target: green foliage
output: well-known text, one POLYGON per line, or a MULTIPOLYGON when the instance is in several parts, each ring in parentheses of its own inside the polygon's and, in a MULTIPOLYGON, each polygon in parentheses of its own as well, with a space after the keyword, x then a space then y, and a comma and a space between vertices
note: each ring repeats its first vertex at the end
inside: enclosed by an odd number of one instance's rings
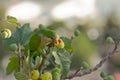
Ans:
POLYGON ((26 76, 27 75, 21 72, 18 72, 14 74, 16 79, 19 80, 28 80, 28 77, 26 76))
POLYGON ((70 59, 70 54, 68 52, 67 53, 65 49, 62 49, 56 52, 53 52, 53 55, 55 59, 55 63, 60 67, 62 75, 65 76, 66 76, 70 69, 70 62, 71 64, 70 59))
POLYGON ((71 40, 66 37, 61 37, 62 41, 63 40, 65 47, 64 48, 69 52, 73 51, 72 50, 71 42, 73 42, 71 40))
POLYGON ((55 40, 55 39, 59 38, 59 37, 56 31, 48 29, 49 28, 45 28, 42 24, 40 24, 38 29, 36 29, 36 33, 37 31, 38 33, 44 35, 42 36, 47 36, 45 37, 51 38, 55 40))
POLYGON ((11 74, 13 71, 17 72, 18 70, 18 57, 14 56, 16 57, 12 57, 9 59, 10 61, 7 66, 6 70, 7 74, 11 74))
POLYGON ((37 56, 35 60, 35 68, 38 68, 41 63, 42 59, 42 57, 37 56))
MULTIPOLYGON (((78 56, 79 56, 79 59, 85 60, 86 62, 86 60, 89 61, 89 56, 90 56, 94 53, 97 48, 96 49, 96 45, 93 44, 88 38, 85 34, 81 34, 81 35, 77 37, 73 37, 75 38, 72 40, 71 46, 72 44, 73 53, 78 56)), ((80 61, 78 59, 76 60, 80 61)))
POLYGON ((31 35, 31 31, 29 23, 25 24, 20 28, 17 27, 15 32, 12 34, 14 35, 12 35, 17 44, 25 45, 28 41, 31 35))
POLYGON ((36 34, 33 34, 30 39, 29 42, 29 49, 32 51, 38 50, 37 49, 41 41, 40 37, 36 34))
POLYGON ((13 37, 10 38, 2 40, 3 48, 6 50, 10 50, 10 46, 12 43, 16 43, 16 42, 13 37))
MULTIPOLYGON (((70 70, 71 62, 71 52, 78 53, 84 53, 79 55, 87 59, 90 54, 94 52, 95 46, 91 44, 91 43, 85 35, 81 35, 79 38, 80 31, 79 30, 75 30, 74 34, 75 36, 73 40, 63 36, 59 37, 59 36, 55 30, 52 30, 45 27, 41 24, 36 29, 32 31, 30 28, 30 24, 28 23, 27 23, 22 26, 21 27, 16 18, 9 16, 7 16, 7 22, 8 22, 16 27, 15 31, 12 32, 12 35, 6 39, 3 39, 3 45, 5 50, 8 50, 13 52, 15 56, 10 57, 10 61, 7 66, 6 70, 7 74, 11 74, 14 70, 14 75, 17 80, 27 80, 31 79, 35 80, 39 79, 46 80, 60 80, 61 77, 67 77, 70 70), (49 72, 43 73, 47 70, 45 69, 50 69, 51 73, 49 72), (59 44, 58 46, 54 44, 56 40, 59 44), (75 48, 79 48, 79 52, 78 49, 75 48), (61 45, 60 43, 61 41, 61 45), (33 75, 32 73, 33 71, 33 75), (78 44, 79 43, 81 44, 78 44)), ((89 66, 87 62, 83 61, 81 64, 81 67, 85 68, 83 69, 88 69, 89 66)), ((5 33, 4 32, 3 36, 6 37, 4 34, 7 34, 5 33)), ((108 80, 110 80, 109 78, 108 80)), ((103 73, 102 74, 103 76, 103 73)))
POLYGON ((20 25, 15 17, 9 16, 7 16, 7 21, 11 24, 17 27, 20 26, 20 25))

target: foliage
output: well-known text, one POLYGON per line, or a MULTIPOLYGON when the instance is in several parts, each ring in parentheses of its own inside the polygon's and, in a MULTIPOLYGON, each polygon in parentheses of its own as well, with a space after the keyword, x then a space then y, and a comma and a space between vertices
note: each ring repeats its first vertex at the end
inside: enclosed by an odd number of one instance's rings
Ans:
MULTIPOLYGON (((9 16, 8 15, 6 21, 15 26, 15 30, 13 32, 8 29, 4 29, 0 30, 1 37, 3 38, 3 45, 5 50, 12 51, 14 56, 11 56, 9 60, 9 62, 7 66, 6 71, 8 75, 14 72, 14 75, 17 80, 30 80, 28 79, 37 80, 55 80, 66 79, 70 79, 76 76, 78 72, 82 71, 84 72, 84 70, 89 68, 89 66, 87 62, 83 61, 81 64, 81 65, 80 69, 76 70, 76 71, 72 76, 68 76, 70 71, 71 63, 71 56, 75 54, 71 53, 76 49, 76 44, 78 44, 74 42, 77 38, 81 44, 80 48, 81 52, 87 51, 85 50, 88 49, 87 52, 92 53, 93 51, 94 46, 92 46, 92 48, 84 46, 84 40, 86 45, 91 45, 90 41, 89 41, 82 35, 81 35, 79 30, 77 28, 74 33, 74 38, 70 39, 66 37, 62 36, 58 36, 60 35, 54 30, 49 29, 44 26, 41 23, 36 29, 32 31, 29 23, 27 23, 21 26, 18 22, 16 18, 9 16), (53 66, 50 68, 48 67, 53 66), (50 69, 50 71, 47 70, 50 69)), ((91 70, 91 72, 96 70, 99 66, 98 66, 94 68, 89 71, 81 74, 79 75, 89 74, 91 70)), ((104 73, 102 71, 101 76, 102 78, 106 77, 104 73)), ((108 75, 107 80, 112 80, 111 78, 113 77, 109 76, 108 75)), ((111 42, 112 38, 108 38, 107 42, 111 42)), ((103 62, 100 62, 100 66, 101 65, 103 62)), ((104 61, 107 60, 106 58, 104 61)), ((113 53, 115 52, 114 50, 113 53)))

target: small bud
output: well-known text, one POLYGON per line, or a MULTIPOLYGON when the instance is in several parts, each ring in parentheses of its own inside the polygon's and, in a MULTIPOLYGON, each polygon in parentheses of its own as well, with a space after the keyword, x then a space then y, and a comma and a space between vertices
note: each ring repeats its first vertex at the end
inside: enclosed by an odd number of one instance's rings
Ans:
POLYGON ((61 76, 60 71, 62 71, 58 68, 54 68, 52 71, 52 79, 55 80, 60 80, 60 74, 61 76))
POLYGON ((61 70, 60 69, 56 67, 57 68, 55 68, 51 71, 54 72, 60 73, 61 70))
POLYGON ((80 34, 80 32, 77 28, 74 32, 75 37, 76 36, 79 36, 80 34))
POLYGON ((54 45, 58 48, 64 48, 64 43, 62 39, 59 39, 54 41, 54 45))
POLYGON ((1 36, 3 39, 10 38, 12 34, 11 30, 7 29, 3 29, 5 30, 1 31, 1 36))
POLYGON ((111 76, 108 76, 106 80, 114 80, 113 76, 109 75, 111 76))
POLYGON ((8 37, 8 33, 6 32, 2 32, 1 35, 2 39, 6 39, 8 37))
POLYGON ((106 73, 102 71, 100 74, 101 77, 104 78, 108 75, 106 73))
POLYGON ((81 68, 82 66, 85 70, 86 69, 89 67, 89 64, 86 62, 84 60, 81 64, 81 68))
POLYGON ((109 43, 114 43, 114 39, 113 41, 112 36, 111 38, 110 36, 106 38, 106 42, 109 43))
POLYGON ((49 72, 45 72, 47 73, 42 74, 41 79, 44 80, 52 80, 52 74, 49 72))
POLYGON ((9 48, 10 46, 10 50, 14 51, 18 49, 18 47, 16 43, 11 43, 13 44, 10 44, 9 48))

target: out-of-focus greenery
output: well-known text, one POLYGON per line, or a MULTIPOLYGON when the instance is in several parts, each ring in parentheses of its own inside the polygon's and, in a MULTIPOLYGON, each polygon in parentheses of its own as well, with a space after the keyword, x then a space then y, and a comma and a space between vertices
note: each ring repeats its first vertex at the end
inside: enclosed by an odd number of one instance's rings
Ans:
POLYGON ((79 66, 80 66, 80 62, 84 60, 90 63, 91 63, 90 60, 90 55, 91 57, 94 53, 95 55, 96 49, 97 51, 97 46, 93 43, 91 43, 93 42, 89 40, 87 36, 83 33, 82 32, 79 36, 74 39, 73 39, 72 43, 73 51, 74 56, 72 60, 73 62, 72 67, 76 67, 75 68, 79 66))
MULTIPOLYGON (((78 27, 81 32, 79 36, 74 39, 73 40, 72 44, 73 50, 72 54, 74 54, 72 58, 72 63, 71 68, 73 69, 80 67, 80 63, 84 60, 88 62, 91 66, 91 62, 93 62, 90 60, 91 56, 97 53, 99 53, 98 57, 99 56, 100 57, 105 55, 104 53, 110 52, 108 50, 108 48, 106 48, 106 45, 108 46, 112 46, 110 48, 112 51, 113 45, 109 45, 105 43, 105 41, 106 37, 110 36, 114 39, 112 40, 119 41, 120 39, 120 26, 118 22, 117 22, 115 18, 113 18, 115 14, 111 14, 107 15, 107 17, 105 16, 101 13, 99 17, 102 16, 103 20, 103 21, 97 25, 97 20, 90 20, 88 17, 88 20, 86 16, 84 20, 83 18, 83 23, 82 24, 82 19, 79 19, 75 21, 74 19, 72 20, 76 22, 75 23, 74 25, 80 25, 78 26, 72 26, 72 28, 71 29, 67 28, 69 27, 69 23, 66 23, 64 20, 58 21, 55 20, 51 21, 50 22, 47 26, 48 28, 56 30, 62 33, 62 35, 71 34, 67 36, 70 38, 71 38, 74 33, 73 32, 76 27, 78 27), (87 32, 91 27, 94 28, 96 28, 99 32, 100 33, 98 38, 97 39, 93 41, 88 38, 87 32), (64 29, 64 31, 60 31, 60 29, 64 29), (85 23, 84 21, 85 19, 86 21, 85 23), (95 27, 98 26, 100 27, 95 27), (107 24, 104 24, 105 23, 107 24), (94 26, 91 26, 92 25, 94 26)), ((16 29, 9 24, 10 23, 5 22, 1 22, 1 19, 3 19, 5 18, 5 14, 6 8, 4 4, 0 3, 0 30, 2 28, 8 28, 12 30, 16 29)), ((118 54, 117 54, 113 56, 109 63, 111 64, 109 66, 108 64, 108 70, 120 70, 120 55, 118 54), (113 66, 112 69, 110 67, 111 65, 113 66)), ((2 45, 1 40, 0 38, 0 65, 1 63, 1 58, 2 60, 4 56, 10 53, 4 53, 6 52, 2 49, 2 45)), ((100 5, 96 5, 96 7, 98 10, 99 12, 100 10, 103 11, 100 9, 100 5)), ((100 0, 99 0, 95 2, 99 2, 96 4, 99 4, 100 0)), ((104 9, 106 10, 108 7, 108 5, 106 9, 106 6, 104 9)), ((102 19, 101 18, 99 19, 98 17, 98 21, 102 19)), ((4 0, 2 1, 6 2, 4 0)), ((36 0, 36 1, 40 2, 37 0, 36 0)), ((45 1, 43 0, 42 0, 43 2, 45 1)), ((0 67, 2 66, 1 64, 0 67)), ((9 0, 5 0, 7 1, 9 0)), ((109 2, 108 0, 107 2, 109 2)), ((35 22, 37 22, 36 20, 35 22)))

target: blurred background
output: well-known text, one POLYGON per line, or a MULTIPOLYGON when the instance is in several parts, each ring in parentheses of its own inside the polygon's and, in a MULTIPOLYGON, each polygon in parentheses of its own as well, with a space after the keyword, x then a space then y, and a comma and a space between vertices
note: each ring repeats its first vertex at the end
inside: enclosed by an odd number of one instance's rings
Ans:
MULTIPOLYGON (((78 28, 81 32, 80 36, 77 37, 73 40, 72 45, 74 50, 73 53, 75 54, 72 58, 72 62, 71 69, 73 70, 79 67, 81 65, 77 64, 84 60, 89 63, 91 67, 94 67, 102 58, 106 53, 110 52, 114 48, 114 44, 108 44, 105 42, 105 38, 109 36, 111 36, 117 42, 120 38, 120 0, 0 0, 0 19, 3 19, 8 15, 15 17, 16 17, 21 24, 28 23, 30 23, 32 29, 36 28, 38 24, 42 24, 49 28, 54 29, 62 36, 67 36, 65 37, 71 38, 72 37, 74 33, 74 29, 78 28)), ((82 80, 102 80, 99 75, 99 72, 103 70, 107 72, 112 75, 115 73, 120 71, 120 54, 116 54, 108 61, 97 71, 89 75, 80 78, 82 80)), ((0 40, 0 80, 15 80, 14 75, 6 75, 5 69, 9 60, 9 56, 14 55, 7 52, 2 48, 1 38, 0 40)), ((0 28, 3 28, 8 26, 1 22, 0 23, 0 28)), ((79 78, 74 78, 73 80, 79 80, 79 78)), ((12 29, 11 26, 10 29, 12 29)))

